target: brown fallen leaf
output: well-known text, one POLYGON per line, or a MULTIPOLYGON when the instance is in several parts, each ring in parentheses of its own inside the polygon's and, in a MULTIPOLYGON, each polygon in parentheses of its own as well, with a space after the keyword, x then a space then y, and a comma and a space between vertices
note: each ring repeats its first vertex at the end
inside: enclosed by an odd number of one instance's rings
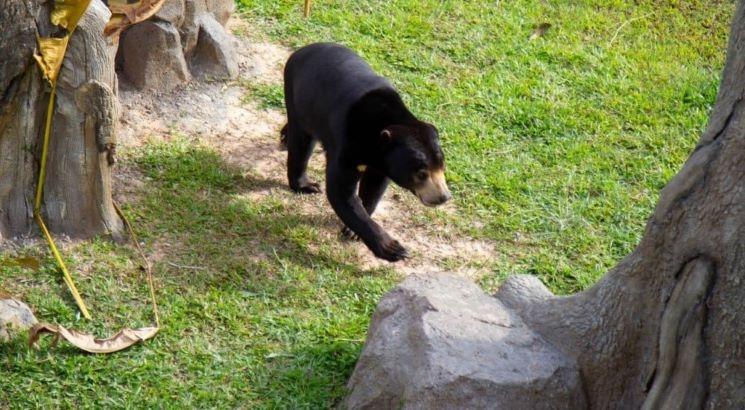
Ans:
POLYGON ((39 272, 40 268, 40 262, 37 258, 30 256, 20 257, 15 259, 15 261, 19 266, 39 272))
POLYGON ((34 271, 40 271, 40 263, 38 259, 34 257, 28 256, 23 257, 12 258, 0 260, 0 266, 4 266, 8 267, 12 266, 16 266, 33 270, 34 271))
POLYGON ((111 353, 123 350, 137 343, 153 338, 157 333, 160 328, 154 327, 147 327, 136 329, 131 329, 125 328, 112 337, 105 339, 98 339, 91 335, 73 330, 69 330, 62 326, 58 325, 39 323, 34 326, 30 332, 29 344, 32 348, 37 343, 42 334, 49 333, 55 337, 54 343, 55 345, 60 336, 78 348, 87 352, 96 354, 111 353))
POLYGON ((120 34, 126 27, 146 20, 155 14, 162 6, 165 0, 142 0, 134 2, 126 0, 109 0, 108 5, 112 14, 104 29, 105 36, 110 37, 120 34))
POLYGON ((534 40, 538 38, 543 36, 546 32, 552 25, 550 23, 544 22, 537 26, 536 28, 531 35, 530 34, 529 40, 534 40))

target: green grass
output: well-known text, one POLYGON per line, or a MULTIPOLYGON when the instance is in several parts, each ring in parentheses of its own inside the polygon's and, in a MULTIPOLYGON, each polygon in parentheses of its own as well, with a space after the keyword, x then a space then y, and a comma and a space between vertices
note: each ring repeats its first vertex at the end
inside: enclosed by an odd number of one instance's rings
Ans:
MULTIPOLYGON (((661 188, 680 167, 697 140, 715 97, 732 6, 730 2, 588 2, 391 0, 387 1, 315 1, 311 19, 301 19, 301 1, 240 0, 246 18, 270 39, 293 47, 312 41, 338 41, 357 49, 374 67, 394 82, 413 111, 440 128, 458 213, 448 219, 462 234, 493 241, 498 251, 482 285, 490 291, 511 272, 533 273, 559 294, 585 289, 636 245, 661 188), (527 40, 534 27, 544 21, 553 24, 543 38, 527 40)), ((376 301, 400 279, 391 269, 361 270, 352 252, 326 231, 339 229, 332 217, 308 218, 277 197, 286 193, 281 185, 227 165, 216 152, 185 135, 167 143, 152 142, 139 149, 123 150, 123 164, 143 173, 146 184, 135 200, 124 207, 153 258, 164 329, 154 340, 112 356, 83 355, 64 345, 53 350, 45 340, 40 350, 28 350, 24 336, 0 347, 0 408, 114 407, 137 408, 326 408, 337 403, 360 350, 376 301), (254 200, 253 191, 269 189, 278 194, 254 200)), ((39 318, 106 335, 122 326, 149 325, 147 292, 134 250, 101 239, 66 247, 64 252, 96 321, 77 321, 75 308, 43 247, 22 248, 11 254, 36 256, 43 262, 38 273, 21 267, 0 266, 0 287, 32 304, 39 318)), ((247 94, 264 108, 281 108, 281 88, 270 85, 249 85, 247 94)))
POLYGON ((295 47, 314 41, 336 41, 352 47, 399 88, 412 111, 440 128, 448 166, 448 176, 462 215, 458 222, 464 234, 496 241, 503 256, 495 262, 494 275, 484 278, 484 285, 492 289, 508 272, 535 273, 556 292, 569 293, 586 288, 635 246, 660 190, 678 169, 696 143, 716 94, 732 6, 731 2, 621 1, 542 2, 534 1, 315 1, 310 20, 301 18, 297 1, 239 0, 246 16, 276 40, 295 47), (544 21, 553 24, 543 37, 532 41, 528 39, 534 28, 544 21))
MULTIPOLYGON (((159 304, 165 328, 153 341, 112 356, 83 355, 66 346, 56 351, 45 342, 40 351, 29 351, 21 340, 0 346, 0 389, 0 407, 76 407, 100 404, 116 407, 171 407, 176 403, 193 408, 227 407, 320 408, 331 406, 343 393, 343 387, 355 361, 376 302, 396 278, 388 271, 363 271, 351 264, 352 256, 336 246, 336 238, 319 240, 317 231, 335 222, 331 220, 308 220, 273 198, 258 202, 244 199, 252 190, 273 187, 273 182, 250 178, 227 166, 213 150, 182 138, 170 143, 153 143, 125 158, 139 167, 150 184, 141 201, 125 208, 147 244, 158 238, 167 248, 155 262, 159 304), (195 268, 176 268, 167 262, 195 268)), ((77 320, 75 307, 42 248, 18 252, 42 257, 42 271, 35 273, 16 267, 5 269, 0 286, 30 303, 40 318, 104 335, 121 326, 142 326, 151 323, 147 292, 134 251, 102 239, 65 249, 69 264, 79 269, 77 282, 97 319, 89 323, 77 320)))
POLYGON ((248 92, 245 99, 257 101, 260 109, 284 109, 284 92, 282 86, 277 84, 255 83, 249 83, 245 85, 248 92))

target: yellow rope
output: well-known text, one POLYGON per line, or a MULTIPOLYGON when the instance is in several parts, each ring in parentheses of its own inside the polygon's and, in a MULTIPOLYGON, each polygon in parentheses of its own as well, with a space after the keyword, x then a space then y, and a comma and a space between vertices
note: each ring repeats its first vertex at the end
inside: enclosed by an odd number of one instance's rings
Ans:
MULTIPOLYGON (((49 246, 55 260, 63 274, 63 278, 71 293, 80 311, 85 318, 90 320, 91 316, 79 292, 41 215, 41 210, 46 174, 46 170, 57 86, 57 78, 67 46, 67 41, 56 42, 50 47, 42 47, 42 40, 50 40, 39 38, 41 56, 35 56, 45 77, 51 85, 51 91, 47 108, 44 131, 39 177, 36 189, 33 212, 33 216, 40 228, 49 246), (62 53, 57 53, 55 58, 50 59, 48 53, 60 48, 62 53), (50 60, 54 63, 50 65, 50 60)), ((66 27, 69 31, 65 37, 66 41, 70 39, 77 25, 78 20, 88 7, 90 0, 81 0, 77 2, 56 2, 51 18, 53 23, 66 27)), ((160 323, 151 266, 137 239, 136 235, 125 215, 116 204, 112 203, 117 213, 126 227, 138 251, 144 262, 156 326, 160 329, 160 323)))
POLYGON ((303 13, 306 18, 310 16, 311 6, 311 0, 305 0, 304 5, 304 13, 303 13))
POLYGON ((41 164, 39 178, 36 191, 34 207, 34 215, 39 214, 40 210, 46 173, 46 163, 48 151, 48 144, 50 136, 53 112, 56 93, 56 80, 52 85, 52 87, 46 114, 44 136, 42 150, 41 164))
MULTIPOLYGON (((43 192, 46 174, 46 167, 54 106, 56 91, 56 82, 53 82, 46 117, 39 177, 36 191, 33 214, 46 240, 57 263, 63 274, 63 278, 81 312, 86 319, 91 319, 91 316, 84 301, 80 295, 55 243, 43 220, 41 213, 41 207, 43 196, 43 192)), ((156 325, 160 329, 160 323, 152 274, 152 268, 129 221, 119 207, 114 202, 113 205, 117 213, 122 220, 144 263, 156 325)))
POLYGON ((40 215, 36 213, 35 218, 41 229, 49 245, 53 255, 58 265, 62 271, 64 280, 70 290, 75 301, 84 317, 90 320, 92 318, 87 308, 74 283, 72 278, 65 265, 57 248, 40 215))
POLYGON ((146 273, 146 278, 148 283, 156 325, 156 327, 160 328, 160 323, 157 304, 156 302, 155 291, 152 275, 152 268, 146 256, 139 243, 139 241, 131 225, 126 217, 116 203, 113 203, 114 208, 123 221, 130 235, 131 240, 133 241, 138 251, 144 262, 144 266, 146 273))
POLYGON ((43 191, 46 174, 46 166, 54 106, 56 91, 56 81, 52 83, 51 92, 47 109, 41 159, 40 169, 35 198, 33 214, 48 243, 52 253, 57 263, 63 274, 64 280, 70 290, 72 295, 82 314, 85 318, 90 320, 91 316, 84 301, 80 295, 68 270, 62 259, 57 247, 45 224, 41 215, 41 204, 43 197, 43 191))

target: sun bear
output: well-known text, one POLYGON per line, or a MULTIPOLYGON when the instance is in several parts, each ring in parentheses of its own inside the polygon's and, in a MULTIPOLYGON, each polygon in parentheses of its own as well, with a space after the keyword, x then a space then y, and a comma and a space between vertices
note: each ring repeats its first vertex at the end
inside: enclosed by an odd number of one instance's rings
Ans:
POLYGON ((377 257, 390 261, 398 261, 408 256, 405 248, 374 221, 371 217, 390 180, 413 193, 427 206, 438 206, 451 198, 444 176, 445 163, 436 128, 432 125, 417 119, 405 106, 399 94, 387 79, 376 74, 366 62, 349 48, 334 43, 316 43, 301 48, 293 53, 287 61, 284 72, 284 91, 287 114, 287 124, 283 129, 281 138, 287 149, 287 175, 290 188, 297 193, 321 193, 320 185, 310 180, 305 171, 316 141, 320 141, 325 151, 326 161, 326 193, 332 207, 345 226, 344 233, 348 236, 360 238, 377 257))

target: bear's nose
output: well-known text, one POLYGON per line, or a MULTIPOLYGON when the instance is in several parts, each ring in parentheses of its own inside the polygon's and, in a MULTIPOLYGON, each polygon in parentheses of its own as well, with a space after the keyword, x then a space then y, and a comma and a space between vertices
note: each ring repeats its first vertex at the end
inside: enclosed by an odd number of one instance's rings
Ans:
POLYGON ((442 194, 438 199, 438 204, 442 204, 446 202, 452 198, 452 195, 448 192, 449 193, 442 194))

